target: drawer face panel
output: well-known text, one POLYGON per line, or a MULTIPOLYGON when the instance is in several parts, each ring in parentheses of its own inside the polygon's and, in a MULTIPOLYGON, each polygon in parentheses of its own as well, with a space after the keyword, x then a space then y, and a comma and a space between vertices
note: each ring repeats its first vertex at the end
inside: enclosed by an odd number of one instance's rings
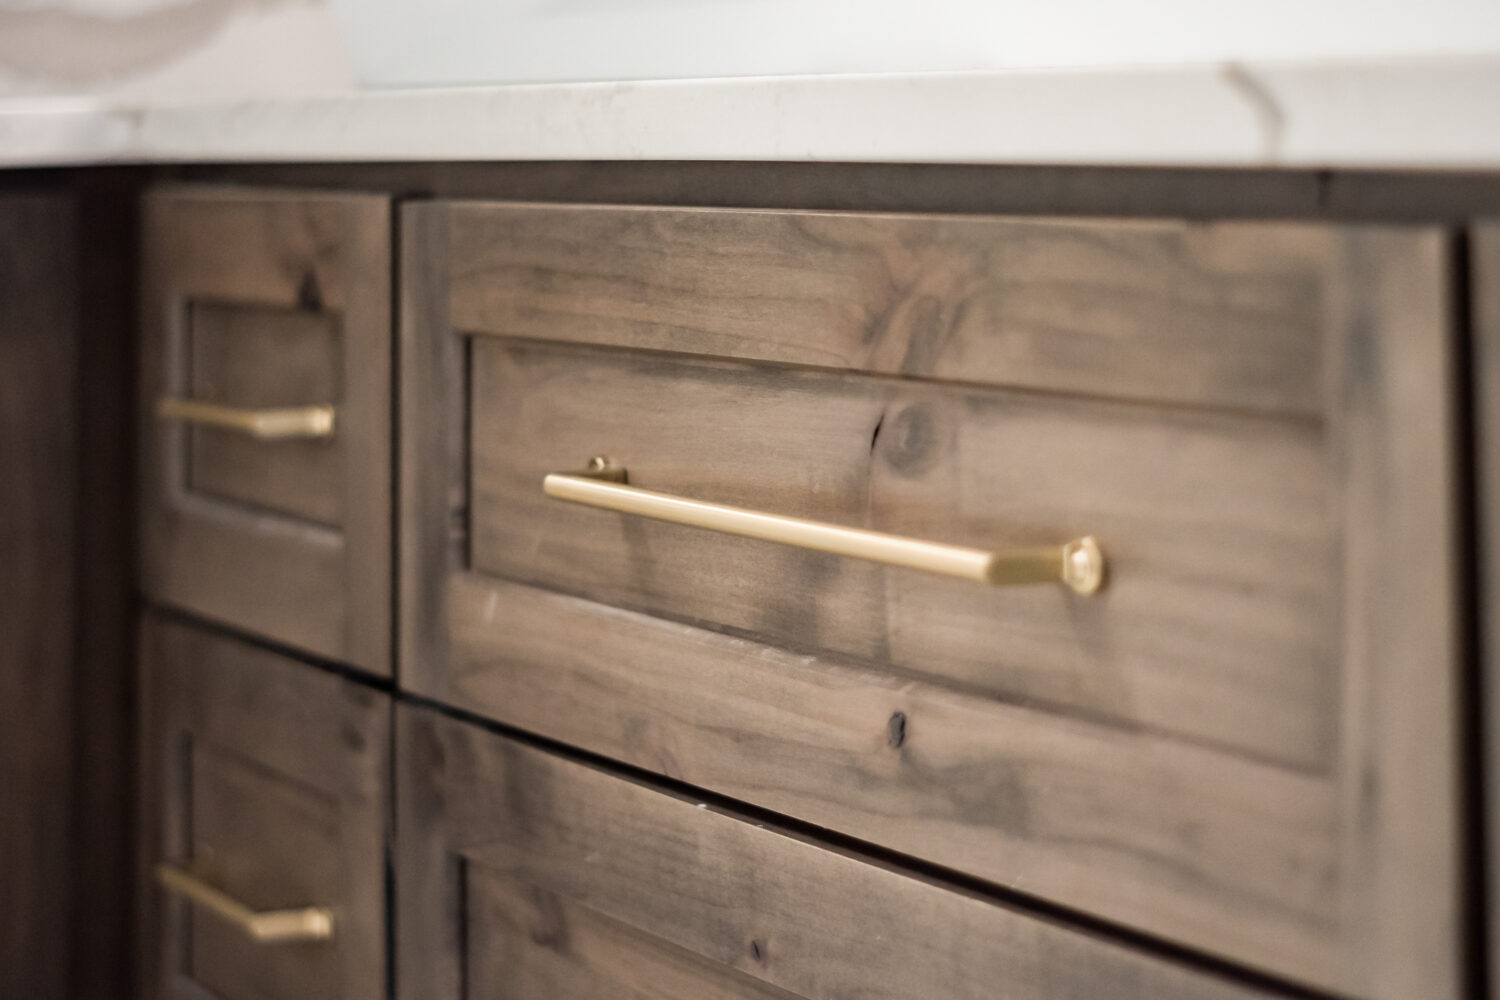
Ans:
POLYGON ((1334 720, 1330 618, 1334 570, 1327 480, 1317 428, 1134 406, 912 384, 871 377, 549 346, 484 337, 471 347, 470 566, 479 574, 528 582, 681 621, 698 622, 799 649, 850 655, 1002 695, 1308 766, 1325 763, 1334 720), (1117 568, 1102 594, 1085 598, 1058 587, 998 588, 559 502, 538 489, 546 473, 579 467, 597 453, 629 469, 630 485, 766 511, 986 549, 1005 549, 1098 535, 1117 568))
POLYGON ((381 197, 176 188, 149 195, 144 210, 143 505, 143 576, 148 596, 321 656, 383 674, 390 673, 390 204, 381 197), (242 417, 319 409, 332 415, 331 433, 265 437, 180 408, 187 405, 242 417))
POLYGON ((304 665, 166 620, 148 617, 143 639, 141 892, 144 995, 164 998, 213 996, 234 1000, 270 1000, 308 996, 375 999, 384 995, 384 845, 389 704, 385 696, 304 665), (330 940, 258 941, 217 912, 161 885, 157 867, 170 864, 256 912, 319 906, 332 910, 333 930, 330 940))
POLYGON ((407 207, 404 213, 400 685, 447 704, 1320 989, 1363 996, 1458 989, 1452 487, 1448 238, 1439 231, 1278 224, 942 219, 828 214, 450 203, 407 207), (564 501, 543 494, 543 476, 580 470, 597 455, 641 491, 1000 553, 1096 535, 1108 561, 1104 589, 1085 597, 1054 583, 998 588, 564 501))
POLYGON ((430 711, 402 705, 398 710, 397 804, 398 996, 403 1000, 504 996, 516 1000, 639 998, 771 1000, 841 996, 979 998, 1000 995, 1020 1000, 1106 995, 1124 1000, 1265 997, 1260 992, 872 865, 753 823, 546 754, 430 711))

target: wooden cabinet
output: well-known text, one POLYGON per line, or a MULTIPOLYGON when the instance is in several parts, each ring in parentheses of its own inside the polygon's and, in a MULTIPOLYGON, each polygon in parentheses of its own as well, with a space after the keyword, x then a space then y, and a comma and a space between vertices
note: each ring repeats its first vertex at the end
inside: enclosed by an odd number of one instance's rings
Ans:
MULTIPOLYGON (((1500 242, 1426 226, 964 216, 422 200, 393 208, 386 196, 169 186, 146 199, 141 419, 143 523, 141 978, 146 996, 266 998, 536 998, 1096 997, 1245 999, 1294 993, 1455 1000, 1470 986, 1465 675, 1460 363, 1465 261, 1483 273, 1500 242)), ((1499 314, 1477 279, 1479 326, 1499 314)))
POLYGON ((835 997, 1048 1000, 1104 995, 1125 1000, 1244 999, 1275 996, 952 891, 680 795, 666 794, 426 710, 401 706, 397 725, 398 1000, 481 998, 604 1000, 761 1000, 835 997))
POLYGON ((390 700, 364 685, 191 625, 153 614, 144 624, 141 663, 142 770, 140 895, 142 996, 160 998, 379 1000, 386 995, 386 845, 390 700), (289 928, 262 914, 290 913, 324 918, 289 928))
POLYGON ((182 188, 161 190, 147 199, 144 212, 143 431, 144 588, 153 599, 379 675, 390 673, 390 407, 391 323, 389 202, 385 197, 182 188))
POLYGON ((411 205, 403 212, 401 685, 429 698, 1314 987, 1355 994, 1452 996, 1459 990, 1459 909, 1450 242, 1441 230, 1280 224, 1071 221, 450 203, 411 205), (628 471, 629 485, 680 497, 1000 552, 1096 535, 1108 562, 1106 587, 1087 597, 1057 586, 994 588, 560 502, 543 494, 543 476, 580 467, 594 455, 628 471))

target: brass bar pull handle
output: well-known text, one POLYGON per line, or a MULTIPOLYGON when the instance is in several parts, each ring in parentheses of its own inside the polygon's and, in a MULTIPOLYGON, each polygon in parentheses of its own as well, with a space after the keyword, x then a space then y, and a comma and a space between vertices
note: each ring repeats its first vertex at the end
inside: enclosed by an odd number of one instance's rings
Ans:
POLYGON ((188 871, 170 864, 159 864, 155 870, 157 881, 164 889, 193 903, 240 930, 257 943, 270 944, 288 942, 329 940, 333 935, 333 915, 330 908, 315 907, 257 912, 188 871))
POLYGON ((542 485, 546 496, 628 514, 960 578, 994 586, 1061 582, 1083 596, 1097 591, 1104 581, 1105 560, 1094 538, 1084 537, 1061 544, 997 552, 940 543, 690 499, 629 486, 625 470, 611 467, 606 459, 594 458, 584 472, 546 474, 542 485))
POLYGON ((331 404, 288 408, 241 408, 176 397, 164 397, 158 400, 156 411, 158 418, 237 431, 264 441, 330 437, 334 434, 335 409, 331 404))

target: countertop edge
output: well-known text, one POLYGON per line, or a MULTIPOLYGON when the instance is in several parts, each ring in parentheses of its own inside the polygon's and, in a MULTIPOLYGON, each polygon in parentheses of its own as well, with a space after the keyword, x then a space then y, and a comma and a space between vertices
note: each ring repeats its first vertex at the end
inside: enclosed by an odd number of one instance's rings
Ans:
POLYGON ((77 98, 0 100, 0 167, 33 167, 116 163, 623 160, 822 161, 1477 171, 1500 169, 1500 55, 1461 58, 995 72, 739 78, 369 91, 299 97, 192 102, 124 102, 77 98))

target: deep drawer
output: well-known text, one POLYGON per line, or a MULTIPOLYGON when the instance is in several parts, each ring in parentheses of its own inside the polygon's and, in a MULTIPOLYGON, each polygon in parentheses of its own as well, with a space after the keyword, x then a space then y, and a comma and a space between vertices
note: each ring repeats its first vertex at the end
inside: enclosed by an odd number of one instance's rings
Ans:
POLYGON ((1456 987, 1452 606, 1446 242, 1440 232, 1259 224, 1195 225, 451 204, 408 208, 405 275, 401 684, 431 697, 1170 939, 1330 989, 1380 994, 1456 987), (1108 563, 1104 589, 1086 597, 1056 583, 1003 588, 559 501, 542 490, 545 475, 580 469, 591 456, 606 456, 634 489, 1002 554, 1094 535, 1108 563))
POLYGON ((382 675, 390 672, 390 287, 389 204, 384 197, 237 192, 224 189, 176 188, 154 194, 145 201, 143 432, 144 586, 150 597, 382 675))
POLYGON ((711 808, 592 770, 426 710, 398 709, 398 996, 404 1000, 454 1000, 468 996, 504 996, 518 1000, 646 998, 910 998, 1049 1000, 1061 997, 1106 996, 1123 1000, 1270 997, 1262 992, 887 870, 711 808))
POLYGON ((342 1000, 375 1000, 385 996, 386 936, 384 872, 390 706, 387 696, 303 664, 163 618, 147 617, 142 641, 142 773, 140 867, 142 996, 153 997, 287 998, 316 996, 342 1000))

